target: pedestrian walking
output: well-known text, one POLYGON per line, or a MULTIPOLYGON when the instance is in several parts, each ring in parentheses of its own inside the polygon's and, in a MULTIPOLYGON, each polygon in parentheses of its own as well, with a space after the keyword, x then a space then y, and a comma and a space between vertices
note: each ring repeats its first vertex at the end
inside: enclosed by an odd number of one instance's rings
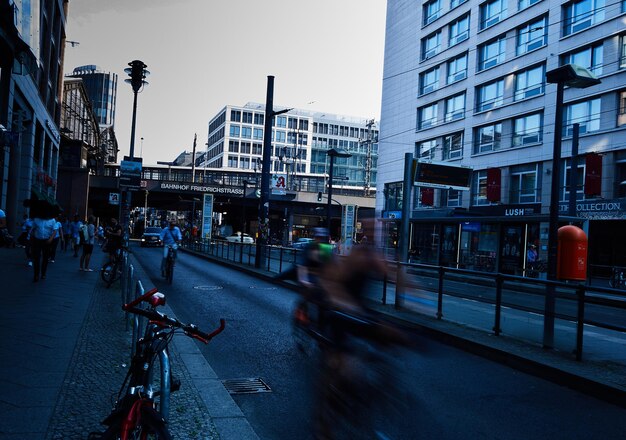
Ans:
POLYGON ((62 243, 64 242, 64 238, 60 214, 55 218, 57 234, 53 240, 51 247, 50 254, 50 262, 55 263, 56 256, 56 252, 60 241, 62 243))
POLYGON ((90 260, 94 247, 96 237, 95 218, 92 216, 90 216, 87 223, 85 233, 85 226, 83 229, 84 240, 82 244, 83 252, 80 259, 80 266, 79 270, 89 272, 94 272, 89 266, 90 260))
POLYGON ((72 240, 72 227, 69 218, 65 217, 63 218, 62 224, 64 240, 62 244, 62 248, 63 252, 66 252, 68 247, 70 247, 70 249, 73 249, 72 240))
POLYGON ((58 232, 58 225, 51 207, 47 202, 37 203, 31 210, 33 217, 33 225, 31 231, 31 241, 34 273, 33 278, 33 282, 38 282, 40 278, 45 280, 46 276, 51 245, 58 232))
POLYGON ((71 224, 72 243, 73 249, 73 257, 78 257, 78 251, 80 247, 80 238, 79 233, 81 225, 82 227, 82 223, 79 219, 79 215, 74 215, 74 220, 71 224))
POLYGON ((28 266, 32 267, 31 243, 30 236, 30 232, 33 225, 32 218, 31 220, 28 214, 24 214, 23 219, 21 226, 21 233, 18 239, 19 244, 24 247, 28 266))

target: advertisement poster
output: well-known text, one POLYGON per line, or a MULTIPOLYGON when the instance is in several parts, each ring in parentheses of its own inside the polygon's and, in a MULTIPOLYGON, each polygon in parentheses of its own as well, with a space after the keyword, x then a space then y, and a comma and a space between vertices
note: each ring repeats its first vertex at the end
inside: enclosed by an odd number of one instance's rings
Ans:
POLYGON ((201 237, 204 239, 211 240, 212 224, 213 204, 214 198, 213 194, 204 194, 203 205, 202 227, 201 231, 202 233, 201 237))
POLYGON ((342 242, 341 252, 344 256, 350 252, 353 245, 354 229, 356 209, 356 205, 346 205, 343 207, 342 224, 342 229, 341 244, 342 242))

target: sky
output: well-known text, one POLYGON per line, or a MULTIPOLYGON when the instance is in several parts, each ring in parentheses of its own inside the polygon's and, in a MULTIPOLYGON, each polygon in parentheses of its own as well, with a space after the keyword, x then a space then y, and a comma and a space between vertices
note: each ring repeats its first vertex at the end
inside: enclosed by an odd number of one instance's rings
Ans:
POLYGON ((130 61, 138 59, 144 62, 150 72, 149 83, 138 96, 135 156, 143 156, 145 164, 174 160, 183 150, 192 151, 194 133, 198 135, 197 149, 201 151, 206 147, 209 120, 227 105, 243 105, 248 102, 265 103, 268 75, 274 76, 274 105, 380 120, 386 0, 115 0, 70 0, 66 28, 66 39, 80 44, 66 45, 64 70, 67 75, 77 66, 94 64, 106 71, 118 73, 117 102, 115 128, 120 150, 119 160, 129 154, 133 94, 124 71, 130 61))

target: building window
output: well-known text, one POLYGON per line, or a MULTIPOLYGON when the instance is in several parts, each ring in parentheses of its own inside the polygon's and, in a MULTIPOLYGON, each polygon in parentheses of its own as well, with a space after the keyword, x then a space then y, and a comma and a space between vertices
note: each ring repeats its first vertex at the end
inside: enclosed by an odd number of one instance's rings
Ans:
POLYGON ((515 91, 514 100, 517 101, 536 96, 544 93, 544 85, 545 71, 544 64, 536 67, 520 72, 515 75, 515 91))
POLYGON ((507 0, 491 0, 480 5, 480 30, 485 29, 496 24, 506 18, 507 14, 507 0))
MULTIPOLYGON (((563 202, 565 201, 569 201, 570 195, 569 187, 571 179, 571 170, 572 166, 570 158, 564 161, 564 172, 561 176, 563 180, 561 182, 563 186, 561 187, 559 201, 563 202)), ((584 179, 586 167, 584 160, 579 160, 578 163, 576 177, 576 200, 581 200, 585 199, 584 190, 584 179)))
POLYGON ((580 102, 573 104, 567 105, 565 111, 564 136, 572 136, 573 132, 573 124, 577 122, 580 126, 580 134, 596 131, 600 130, 601 98, 596 98, 591 100, 580 102))
POLYGON ((472 181, 472 205, 476 206, 481 205, 487 205, 490 203, 487 199, 487 170, 475 172, 472 181))
POLYGON ((276 116, 275 119, 275 124, 277 127, 286 128, 287 120, 287 118, 283 116, 276 116))
POLYGON ((251 143, 249 142, 241 142, 241 153, 248 154, 250 154, 251 150, 251 143))
POLYGON ((240 126, 236 125, 230 125, 230 131, 229 133, 231 137, 239 137, 240 133, 240 126))
POLYGON ((242 122, 252 124, 253 120, 253 113, 251 112, 244 111, 242 114, 242 122))
POLYGON ((246 157, 242 157, 240 160, 240 168, 243 169, 249 169, 250 167, 250 158, 246 157))
POLYGON ((256 143, 255 142, 252 146, 252 154, 255 155, 261 155, 262 153, 262 144, 256 143))
POLYGON ((478 87, 477 100, 477 111, 486 111, 502 105, 503 104, 504 84, 503 78, 498 80, 494 81, 478 87))
POLYGON ((495 151, 500 149, 502 133, 502 122, 481 127, 476 129, 475 144, 474 152, 479 153, 495 151))
POLYGON ((239 152, 239 141, 235 141, 231 140, 229 142, 228 151, 233 152, 239 152))
POLYGON ((505 61, 506 41, 505 35, 478 46, 478 70, 481 71, 497 65, 505 61))
POLYGON ((453 9, 462 4, 466 2, 468 0, 451 0, 450 5, 450 9, 453 9))
POLYGON ((252 136, 252 128, 247 126, 243 126, 241 130, 241 137, 244 138, 250 139, 252 136))
POLYGON ((445 160, 454 159, 462 157, 463 147, 463 132, 459 132, 451 135, 444 136, 443 141, 443 159, 445 160))
POLYGON ((257 125, 264 125, 264 114, 256 113, 254 115, 254 124, 257 125))
POLYGON ((262 140, 263 138, 263 129, 258 128, 254 128, 253 131, 253 138, 256 140, 262 140))
POLYGON ((438 18, 440 14, 441 10, 441 0, 430 0, 423 6, 424 26, 432 22, 438 18))
POLYGON ((537 20, 532 21, 521 27, 517 28, 517 35, 516 39, 517 43, 516 50, 516 54, 519 55, 526 53, 544 46, 547 44, 548 27, 547 22, 547 17, 542 17, 537 20))
POLYGON ((241 111, 235 110, 231 110, 231 115, 230 120, 234 122, 241 122, 241 111))
POLYGON ((469 30, 470 18, 468 14, 454 21, 449 25, 449 46, 455 45, 469 38, 469 30))
POLYGON ((468 57, 467 52, 461 55, 452 59, 447 62, 447 85, 452 83, 466 78, 468 65, 467 61, 468 57))
POLYGON ((435 103, 418 109, 418 130, 424 129, 437 125, 437 119, 438 105, 439 104, 435 103))
POLYGON ((509 199, 511 203, 533 203, 537 202, 538 183, 537 179, 538 173, 536 164, 530 164, 526 165, 522 165, 511 168, 510 189, 509 199))
POLYGON ((621 69, 626 68, 626 35, 624 35, 620 37, 621 43, 620 48, 620 55, 619 66, 621 69))
POLYGON ((513 146, 520 146, 539 143, 542 141, 542 113, 536 113, 534 114, 528 115, 517 118, 514 119, 513 126, 513 146))
POLYGON ((581 0, 571 2, 563 6, 564 11, 563 15, 565 18, 563 22, 564 29, 563 33, 565 36, 580 31, 604 20, 605 14, 605 0, 581 0))
POLYGON ((439 79, 440 67, 438 66, 434 68, 420 74, 420 95, 428 93, 438 89, 439 83, 439 79))
POLYGON ((445 197, 446 197, 445 204, 446 206, 451 207, 461 207, 462 205, 462 194, 463 192, 459 190, 447 190, 445 197))
POLYGON ((518 10, 522 10, 539 2, 541 0, 518 0, 518 10))
POLYGON ((434 160, 437 146, 437 143, 435 139, 430 140, 417 143, 416 154, 420 159, 434 160))
POLYGON ((423 39, 421 44, 422 54, 422 60, 425 60, 429 58, 433 57, 439 53, 441 49, 441 31, 438 31, 423 39))
POLYGON ((603 59, 603 46, 601 43, 600 45, 590 46, 574 52, 569 53, 562 57, 562 65, 567 64, 573 64, 584 67, 588 69, 597 76, 602 75, 603 59))
POLYGON ((392 183, 386 183, 383 190, 385 203, 384 204, 384 211, 398 211, 402 210, 402 204, 403 182, 394 182, 392 183))
POLYGON ((234 156, 228 155, 228 167, 231 168, 237 168, 238 166, 238 160, 237 156, 234 156))
POLYGON ((454 120, 460 119, 464 117, 465 107, 465 93, 462 93, 446 99, 445 104, 445 115, 444 119, 446 123, 454 120))
POLYGON ((619 109, 617 125, 619 126, 626 125, 626 91, 622 91, 620 92, 619 93, 619 109))

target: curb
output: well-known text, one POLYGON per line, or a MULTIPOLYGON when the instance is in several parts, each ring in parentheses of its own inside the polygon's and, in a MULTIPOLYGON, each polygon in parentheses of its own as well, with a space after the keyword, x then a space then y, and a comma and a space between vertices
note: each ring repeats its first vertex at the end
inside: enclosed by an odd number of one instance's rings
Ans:
MULTIPOLYGON (((221 440, 259 440, 258 436, 239 407, 232 398, 194 341, 187 337, 177 337, 172 340, 173 347, 188 371, 193 385, 196 389, 200 398, 206 407, 221 440)), ((139 267, 145 279, 149 280, 153 284, 152 280, 146 273, 142 265, 135 256, 131 253, 133 264, 139 267)), ((161 310, 170 317, 177 318, 170 305, 166 304, 161 310)), ((140 280, 139 275, 137 269, 135 275, 140 280)))

